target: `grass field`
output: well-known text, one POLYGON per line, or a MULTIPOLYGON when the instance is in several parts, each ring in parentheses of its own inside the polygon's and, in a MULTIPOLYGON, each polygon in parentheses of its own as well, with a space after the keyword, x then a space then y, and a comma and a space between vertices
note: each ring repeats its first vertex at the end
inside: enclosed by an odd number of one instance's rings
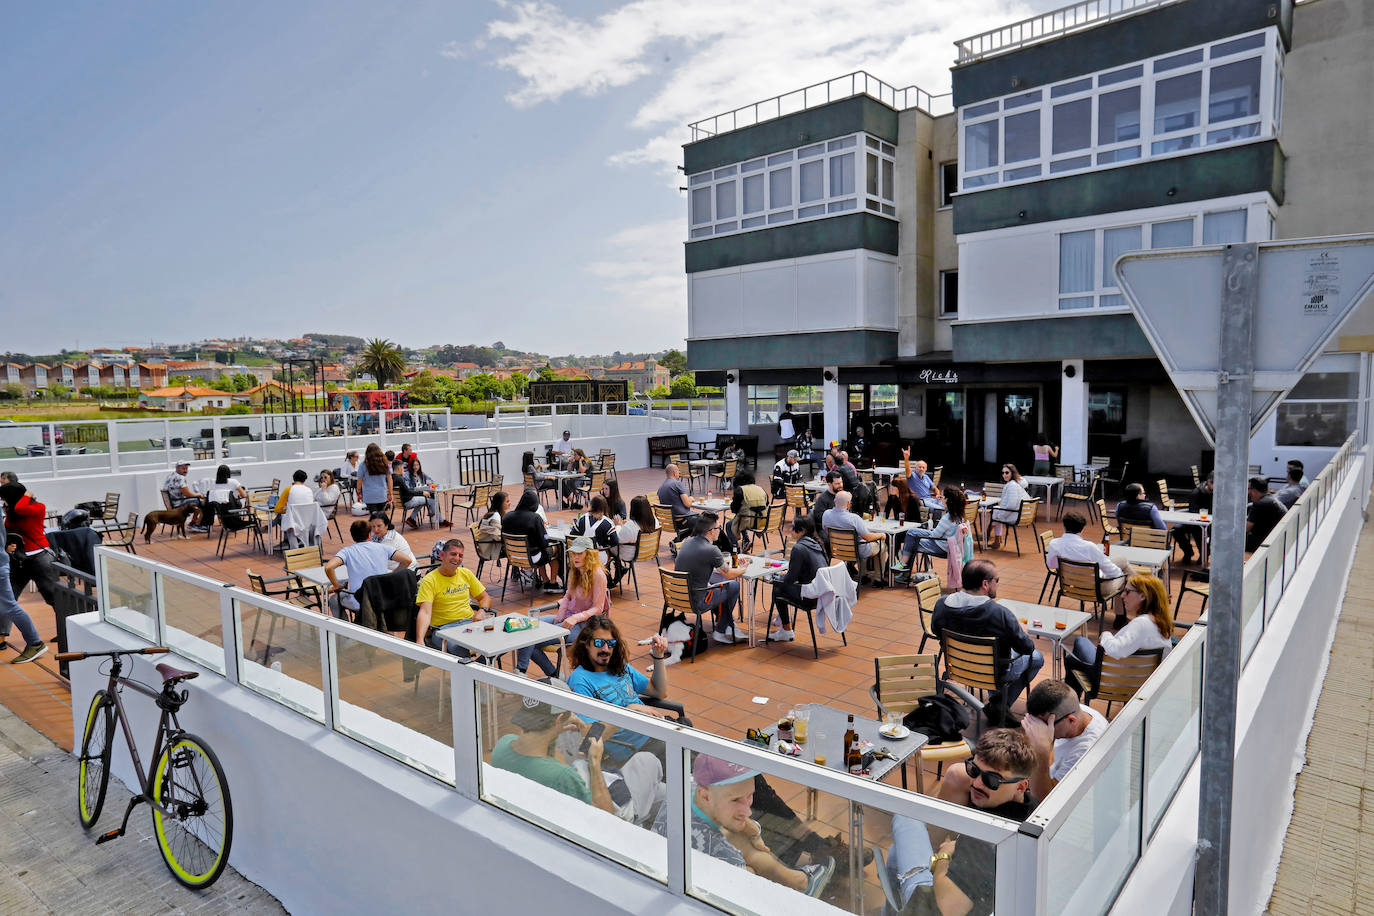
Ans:
POLYGON ((20 405, 0 404, 0 418, 10 419, 16 422, 67 421, 92 420, 94 421, 129 418, 150 418, 168 416, 165 412, 137 408, 102 410, 91 403, 68 403, 70 404, 48 403, 33 405, 20 405))

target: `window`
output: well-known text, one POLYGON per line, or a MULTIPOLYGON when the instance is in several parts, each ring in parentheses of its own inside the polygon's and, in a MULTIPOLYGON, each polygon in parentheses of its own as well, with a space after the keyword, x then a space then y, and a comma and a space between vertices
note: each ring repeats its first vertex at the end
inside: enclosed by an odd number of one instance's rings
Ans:
POLYGON ((1026 91, 961 109, 961 189, 966 190, 1191 151, 1218 144, 1239 142, 1277 134, 1282 104, 1282 49, 1275 27, 1252 34, 1186 50, 1043 88, 1026 91))
MULTIPOLYGON (((1112 270, 1117 257, 1128 251, 1140 250, 1142 246, 1142 226, 1131 226, 1127 227, 1104 230, 1101 286, 1102 290, 1115 290, 1118 286, 1112 270)), ((1108 293, 1104 292, 1099 300, 1099 307, 1123 307, 1127 304, 1124 296, 1117 293, 1108 293)))
POLYGON ((940 314, 944 317, 957 317, 959 312, 958 293, 958 270, 946 270, 940 272, 940 286, 939 290, 940 300, 940 314))
POLYGON ((947 162, 940 165, 940 207, 943 208, 952 206, 952 198, 957 189, 958 173, 958 162, 947 162))
POLYGON ((1239 243, 1245 241, 1246 215, 1245 210, 1233 210, 1206 214, 1203 219, 1202 245, 1239 243))
POLYGON ((778 404, 778 386, 760 386, 750 385, 746 387, 749 422, 755 424, 776 423, 780 410, 778 404))
POLYGON ((1194 232, 1194 219, 1183 219, 1156 223, 1151 226, 1151 249, 1165 248, 1190 247, 1194 244, 1193 240, 1194 232))
POLYGON ((1064 294, 1090 293, 1094 290, 1093 275, 1096 232, 1089 230, 1062 234, 1060 238, 1060 291, 1059 308, 1063 310, 1090 308, 1095 304, 1093 296, 1077 296, 1064 294))
POLYGON ((1126 431, 1125 405, 1126 397, 1126 389, 1116 388, 1101 389, 1093 387, 1088 391, 1088 424, 1089 434, 1112 435, 1124 435, 1126 431))
POLYGON ((1276 444, 1280 446, 1321 447, 1339 447, 1356 427, 1360 411, 1358 373, 1351 372, 1309 372, 1292 390, 1277 410, 1276 444))
POLYGON ((829 158, 830 172, 830 186, 829 197, 846 196, 855 194, 854 153, 843 154, 829 158))

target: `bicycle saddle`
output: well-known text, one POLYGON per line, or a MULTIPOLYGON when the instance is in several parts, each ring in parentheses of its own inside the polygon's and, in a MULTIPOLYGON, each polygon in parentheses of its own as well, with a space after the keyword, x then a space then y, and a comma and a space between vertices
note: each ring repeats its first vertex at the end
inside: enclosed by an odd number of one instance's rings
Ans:
POLYGON ((156 670, 161 674, 164 679, 164 684, 173 684, 185 680, 193 679, 198 676, 198 672, 185 671, 175 668, 168 664, 163 663, 156 665, 156 670))

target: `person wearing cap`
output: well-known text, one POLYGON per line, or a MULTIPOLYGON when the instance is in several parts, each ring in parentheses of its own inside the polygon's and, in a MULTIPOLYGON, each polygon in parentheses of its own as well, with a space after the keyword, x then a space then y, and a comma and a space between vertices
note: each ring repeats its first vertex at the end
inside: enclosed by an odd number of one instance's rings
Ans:
MULTIPOLYGON (((596 615, 609 613, 611 604, 606 573, 592 539, 586 536, 577 536, 568 546, 569 564, 567 590, 557 604, 557 613, 540 616, 542 621, 569 629, 566 640, 576 640, 585 621, 596 615)), ((525 673, 532 658, 546 676, 553 677, 559 673, 556 665, 542 650, 546 647, 557 647, 558 641, 552 640, 535 646, 520 649, 517 653, 516 667, 518 672, 525 673)))
POLYGON ((569 744, 558 740, 567 732, 579 741, 590 726, 568 712, 531 697, 523 697, 521 706, 512 714, 511 722, 521 733, 503 735, 490 753, 492 765, 518 774, 547 787, 629 821, 643 825, 658 811, 665 793, 662 764, 652 753, 636 752, 619 768, 603 767, 604 736, 589 739, 585 756, 566 763, 569 744))
POLYGON ((555 442, 552 447, 552 453, 558 457, 560 464, 564 463, 568 457, 572 454, 574 448, 570 438, 570 430, 563 430, 561 439, 555 442))
POLYGON ((800 453, 795 449, 791 449, 774 466, 772 470, 772 492, 775 499, 785 498, 786 486, 790 484, 798 484, 802 482, 802 473, 799 463, 800 453))
POLYGON ((187 461, 178 461, 174 470, 164 481, 162 489, 166 495, 171 508, 177 508, 189 504, 194 504, 194 509, 188 520, 188 529, 204 533, 207 529, 201 525, 202 515, 202 498, 190 486, 186 476, 190 466, 187 461))
MULTIPOLYGON (((818 862, 799 868, 787 868, 762 840, 760 824, 751 817, 757 771, 740 764, 698 752, 694 759, 692 773, 691 832, 693 849, 813 897, 822 895, 835 869, 835 859, 828 856, 818 862)), ((661 808, 653 826, 654 831, 666 836, 667 828, 666 808, 661 808)))

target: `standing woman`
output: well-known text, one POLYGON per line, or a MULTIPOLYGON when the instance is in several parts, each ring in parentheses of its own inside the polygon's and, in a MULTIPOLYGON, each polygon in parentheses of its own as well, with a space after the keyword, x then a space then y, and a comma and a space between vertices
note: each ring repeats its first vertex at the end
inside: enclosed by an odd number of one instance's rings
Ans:
POLYGON ((1033 475, 1040 476, 1049 476, 1051 472, 1051 461, 1059 457, 1059 449, 1049 443, 1047 436, 1042 432, 1037 434, 1033 449, 1034 462, 1033 467, 1033 475))
POLYGON ((1001 545, 1006 525, 1014 525, 1019 521, 1021 502, 1029 497, 1022 481, 1022 477, 1014 464, 1007 463, 1002 466, 1003 491, 998 505, 991 510, 992 531, 988 544, 988 549, 994 549, 1001 545))
POLYGON ((357 486, 357 499, 366 506, 369 513, 387 512, 393 501, 393 486, 390 466, 381 448, 375 443, 370 443, 365 450, 365 456, 359 471, 357 486))

